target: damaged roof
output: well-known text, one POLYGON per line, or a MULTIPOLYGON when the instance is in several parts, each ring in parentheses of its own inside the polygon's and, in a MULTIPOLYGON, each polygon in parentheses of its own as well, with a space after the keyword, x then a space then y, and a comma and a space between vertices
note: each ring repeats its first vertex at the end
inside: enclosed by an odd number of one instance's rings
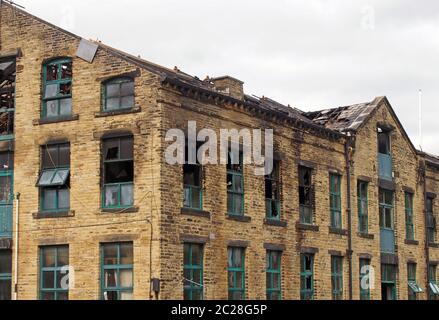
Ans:
POLYGON ((303 113, 304 115, 317 124, 321 125, 330 130, 335 130, 340 132, 357 131, 362 124, 368 119, 373 112, 380 104, 385 97, 379 97, 370 102, 363 103, 323 110, 303 113))

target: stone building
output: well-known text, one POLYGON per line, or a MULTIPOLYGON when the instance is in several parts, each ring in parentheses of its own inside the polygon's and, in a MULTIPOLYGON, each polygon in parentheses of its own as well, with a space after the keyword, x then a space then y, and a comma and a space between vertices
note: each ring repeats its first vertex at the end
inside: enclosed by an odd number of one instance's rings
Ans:
POLYGON ((88 41, 48 23, 14 6, 1 1, 0 45, 0 299, 373 299, 435 299, 438 295, 436 268, 439 262, 436 222, 439 186, 439 158, 416 150, 386 97, 375 98, 371 102, 315 112, 305 112, 276 102, 266 97, 259 98, 243 93, 243 82, 228 76, 200 80, 179 70, 162 67, 94 41, 88 41), (175 128, 188 132, 188 121, 196 121, 198 130, 212 129, 220 136, 220 129, 274 129, 274 171, 268 176, 255 175, 253 164, 236 165, 200 164, 171 165, 165 161, 166 133, 175 128))

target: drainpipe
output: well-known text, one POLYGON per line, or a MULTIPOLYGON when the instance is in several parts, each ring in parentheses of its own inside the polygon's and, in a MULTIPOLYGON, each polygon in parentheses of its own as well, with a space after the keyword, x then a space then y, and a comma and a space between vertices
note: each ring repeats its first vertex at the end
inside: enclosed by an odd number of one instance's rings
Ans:
POLYGON ((349 300, 353 300, 353 283, 352 260, 352 221, 351 212, 352 214, 351 205, 351 178, 350 173, 351 169, 350 152, 352 139, 350 133, 348 132, 347 140, 345 142, 345 155, 347 183, 347 198, 346 196, 347 204, 348 232, 348 249, 347 253, 349 268, 349 300))
POLYGON ((427 232, 428 222, 427 212, 426 208, 427 198, 427 186, 426 177, 427 179, 426 170, 426 164, 424 161, 424 169, 422 173, 423 177, 423 195, 424 201, 423 206, 424 208, 423 213, 424 211, 425 237, 425 244, 426 266, 426 293, 428 298, 429 282, 429 274, 428 276, 429 270, 430 261, 429 254, 429 241, 427 232))
POLYGON ((20 197, 20 193, 16 193, 16 202, 15 223, 15 227, 14 248, 14 291, 13 300, 18 300, 18 255, 19 239, 18 235, 19 235, 18 227, 19 229, 19 209, 20 197))

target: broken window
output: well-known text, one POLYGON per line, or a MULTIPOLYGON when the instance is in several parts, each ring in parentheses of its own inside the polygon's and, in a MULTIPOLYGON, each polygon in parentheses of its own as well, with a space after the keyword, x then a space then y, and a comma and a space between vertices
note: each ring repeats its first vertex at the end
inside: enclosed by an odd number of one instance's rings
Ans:
POLYGON ((41 201, 40 207, 43 212, 50 212, 65 211, 70 208, 70 143, 63 143, 61 144, 57 144, 47 145, 42 148, 42 169, 37 184, 40 189, 40 195, 41 201))
POLYGON ((203 245, 197 244, 186 243, 184 246, 184 269, 183 274, 184 300, 203 300, 203 245))
POLYGON ((236 247, 228 247, 228 293, 229 300, 245 300, 245 269, 244 265, 245 257, 245 249, 236 247))
POLYGON ((45 246, 40 248, 40 273, 39 298, 42 300, 68 300, 69 291, 68 284, 68 280, 69 272, 68 268, 69 264, 69 246, 45 246))
POLYGON ((380 189, 379 192, 379 199, 380 221, 380 226, 382 229, 393 230, 393 207, 394 209, 393 202, 393 193, 392 191, 380 189))
POLYGON ((299 190, 300 222, 306 224, 313 224, 313 196, 312 173, 312 169, 305 167, 299 166, 299 190))
POLYGON ((11 289, 12 269, 12 250, 0 250, 0 301, 11 300, 11 289))
POLYGON ((437 226, 436 223, 436 219, 434 215, 434 199, 431 197, 427 197, 426 204, 427 224, 427 234, 428 242, 431 243, 435 243, 436 241, 436 230, 437 226))
POLYGON ((385 131, 381 129, 379 129, 378 132, 378 152, 381 154, 391 155, 390 140, 390 135, 388 131, 385 131))
POLYGON ((278 251, 267 250, 266 257, 266 300, 282 300, 281 287, 281 258, 282 252, 278 251))
POLYGON ((243 154, 241 150, 238 152, 232 152, 230 149, 228 153, 227 172, 227 192, 228 196, 227 201, 228 207, 227 205, 229 215, 236 215, 240 216, 244 215, 244 188, 243 165, 243 154))
POLYGON ((417 298, 416 294, 424 292, 422 290, 417 283, 416 278, 416 270, 417 265, 414 263, 409 263, 407 264, 408 284, 408 300, 417 300, 417 298))
POLYGON ((127 242, 125 243, 110 243, 101 245, 101 279, 103 279, 101 283, 101 296, 103 300, 133 300, 133 242, 127 242))
POLYGON ((357 186, 358 209, 358 213, 359 225, 358 225, 360 234, 361 233, 366 234, 368 233, 368 182, 358 181, 357 186))
POLYGON ((103 208, 125 208, 133 206, 134 174, 133 147, 133 136, 129 136, 125 137, 112 138, 103 140, 103 208))
POLYGON ((270 175, 265 175, 265 188, 266 210, 266 215, 267 219, 281 220, 280 219, 280 163, 279 161, 273 161, 273 170, 270 175))
POLYGON ((406 225, 406 239, 409 240, 414 240, 414 233, 413 204, 413 194, 408 192, 405 192, 405 205, 406 225))
POLYGON ((342 222, 341 199, 341 176, 334 174, 330 174, 330 204, 331 224, 331 228, 342 229, 342 222))
POLYGON ((331 256, 331 269, 332 291, 332 296, 333 300, 342 300, 343 298, 343 257, 337 256, 331 256))
POLYGON ((439 297, 439 286, 437 280, 437 265, 431 264, 430 264, 428 268, 428 276, 429 282, 428 295, 428 299, 431 300, 437 300, 439 297))
POLYGON ((129 109, 134 107, 134 80, 130 78, 117 78, 109 81, 104 84, 104 88, 103 111, 111 111, 125 109, 129 109))
POLYGON ((300 284, 301 284, 300 288, 300 292, 301 300, 314 300, 314 254, 301 254, 300 284))
POLYGON ((15 89, 16 67, 15 59, 13 60, 0 61, 0 135, 12 135, 14 132, 14 124, 15 102, 15 89))
POLYGON ((43 67, 43 99, 42 118, 66 117, 72 114, 72 59, 58 59, 60 60, 55 60, 48 63, 43 67))
MULTIPOLYGON (((202 209, 202 167, 198 161, 198 156, 195 164, 189 164, 188 157, 188 149, 187 146, 185 154, 186 156, 185 163, 183 166, 183 176, 184 198, 184 207, 200 210, 202 209)), ((197 150, 198 153, 198 147, 197 150)))

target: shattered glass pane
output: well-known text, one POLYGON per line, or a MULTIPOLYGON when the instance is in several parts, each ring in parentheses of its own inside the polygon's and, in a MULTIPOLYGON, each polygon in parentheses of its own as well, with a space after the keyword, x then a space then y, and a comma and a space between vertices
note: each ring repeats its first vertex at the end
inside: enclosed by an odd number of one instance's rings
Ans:
POLYGON ((105 163, 105 183, 116 183, 133 182, 134 177, 134 173, 133 160, 129 161, 124 161, 105 163))
POLYGON ((58 92, 58 84, 48 84, 50 85, 46 85, 45 90, 45 98, 52 98, 57 96, 58 92))
POLYGON ((0 154, 0 171, 14 170, 13 169, 13 153, 11 152, 3 152, 1 153, 0 154))
POLYGON ((117 206, 118 202, 118 191, 119 187, 117 186, 106 186, 105 189, 105 207, 117 206))
POLYGON ((1 177, 0 178, 0 202, 9 202, 11 199, 11 177, 9 176, 3 176, 1 177))
POLYGON ((72 62, 68 62, 61 64, 61 79, 71 79, 72 77, 72 62))
POLYGON ((117 270, 105 270, 105 276, 104 274, 105 282, 105 287, 109 288, 113 288, 118 286, 117 275, 117 270))
POLYGON ((104 148, 105 160, 115 160, 119 158, 119 139, 109 139, 104 141, 104 148))
POLYGON ((60 84, 60 90, 59 94, 62 95, 71 95, 72 91, 71 90, 72 86, 71 88, 71 83, 69 82, 70 83, 66 83, 60 84))
POLYGON ((48 65, 46 68, 46 80, 48 81, 57 80, 58 76, 58 65, 48 65))

